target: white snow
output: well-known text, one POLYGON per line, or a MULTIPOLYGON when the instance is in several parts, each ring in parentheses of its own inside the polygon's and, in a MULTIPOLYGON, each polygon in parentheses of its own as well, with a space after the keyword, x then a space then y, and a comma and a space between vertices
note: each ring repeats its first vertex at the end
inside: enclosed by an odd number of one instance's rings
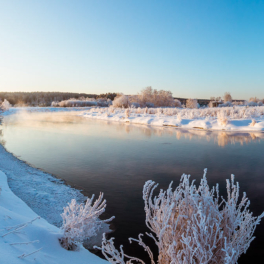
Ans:
POLYGON ((239 107, 235 108, 231 107, 223 108, 188 109, 170 108, 158 108, 142 109, 131 108, 129 117, 127 117, 126 110, 119 108, 113 108, 92 108, 80 114, 83 116, 88 118, 134 124, 157 126, 167 126, 186 129, 194 129, 236 131, 264 131, 264 107, 239 107), (226 116, 226 122, 220 122, 219 117, 226 116), (250 126, 253 118, 256 122, 255 126, 250 126), (218 112, 223 114, 218 116, 218 112))
POLYGON ((60 246, 58 239, 62 234, 60 229, 50 224, 45 220, 43 218, 37 219, 38 215, 11 191, 7 183, 7 178, 5 174, 0 171, 0 186, 2 190, 0 196, 0 263, 7 264, 35 263, 52 264, 79 264, 83 263, 88 264, 106 264, 108 262, 92 254, 81 246, 80 246, 79 251, 67 251, 60 246), (15 226, 32 221, 34 219, 36 219, 35 221, 16 232, 4 235, 9 232, 15 230, 15 226), (10 245, 14 243, 26 243, 31 241, 36 241, 38 242, 27 244, 22 244, 10 245), (24 258, 19 258, 19 256, 30 254, 36 251, 37 252, 24 258))

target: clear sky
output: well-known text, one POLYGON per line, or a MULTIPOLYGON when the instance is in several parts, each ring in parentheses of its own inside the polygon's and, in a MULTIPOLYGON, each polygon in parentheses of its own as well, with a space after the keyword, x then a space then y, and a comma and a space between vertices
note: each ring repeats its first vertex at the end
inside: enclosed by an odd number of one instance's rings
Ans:
POLYGON ((145 87, 150 86, 156 89, 172 90, 174 96, 183 97, 208 98, 212 96, 221 96, 228 90, 235 99, 247 99, 253 96, 264 98, 264 1, 199 0, 158 0, 96 0, 92 1, 84 0, 36 0, 0 0, 0 91, 56 91, 93 93, 120 92, 127 94, 135 94, 145 87))

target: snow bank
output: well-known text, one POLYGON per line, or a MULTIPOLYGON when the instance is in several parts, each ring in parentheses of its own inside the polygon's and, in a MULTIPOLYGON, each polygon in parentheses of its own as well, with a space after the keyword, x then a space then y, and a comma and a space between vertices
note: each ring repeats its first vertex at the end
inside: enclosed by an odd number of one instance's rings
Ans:
POLYGON ((136 108, 129 109, 129 117, 126 113, 126 109, 117 108, 113 108, 92 108, 82 113, 81 115, 88 118, 98 119, 126 123, 159 126, 167 126, 188 129, 222 130, 229 131, 264 131, 264 107, 251 107, 253 108, 242 107, 232 108, 234 107, 220 108, 190 109, 168 108, 136 108), (255 123, 252 127, 252 119, 255 119, 255 123))
POLYGON ((22 263, 57 264, 61 263, 64 264, 82 263, 89 264, 106 264, 108 262, 94 255, 82 247, 76 252, 66 250, 61 247, 57 239, 62 236, 61 230, 50 224, 45 220, 41 218, 37 220, 38 215, 34 212, 20 199, 11 191, 7 183, 7 178, 5 174, 0 171, 0 186, 2 189, 0 196, 0 263, 7 263, 18 264, 22 263), (32 219, 37 219, 35 221, 14 233, 6 234, 9 232, 16 229, 14 227, 34 220, 32 219), (24 255, 31 254, 24 258, 18 257, 24 255), (23 244, 31 241, 35 241, 35 243, 23 244))

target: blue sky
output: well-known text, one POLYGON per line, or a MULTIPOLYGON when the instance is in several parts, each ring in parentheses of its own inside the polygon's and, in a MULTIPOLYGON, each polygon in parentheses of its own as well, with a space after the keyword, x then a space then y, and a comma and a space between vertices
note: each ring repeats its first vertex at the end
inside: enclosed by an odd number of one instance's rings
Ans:
POLYGON ((150 86, 156 89, 172 90, 174 96, 183 97, 208 98, 212 96, 222 96, 226 91, 231 92, 233 98, 244 99, 254 96, 264 99, 264 1, 234 1, 230 0, 192 1, 185 0, 179 1, 109 0, 79 1, 40 0, 36 1, 18 0, 0 0, 0 91, 56 91, 93 93, 120 92, 127 94, 137 94, 143 87, 150 86))

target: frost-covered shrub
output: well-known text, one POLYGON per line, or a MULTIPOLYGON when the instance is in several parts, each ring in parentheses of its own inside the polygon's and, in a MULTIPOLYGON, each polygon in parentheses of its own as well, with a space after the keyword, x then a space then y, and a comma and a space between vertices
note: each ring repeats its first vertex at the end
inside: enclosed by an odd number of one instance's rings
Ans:
POLYGON ((178 112, 177 116, 177 120, 181 122, 182 120, 182 113, 180 112, 178 112))
POLYGON ((96 101, 98 106, 102 106, 103 107, 111 105, 112 101, 109 99, 105 97, 99 97, 101 98, 97 98, 96 101))
MULTIPOLYGON (((181 119, 202 119, 206 118, 208 120, 218 120, 220 125, 226 125, 229 120, 240 119, 257 119, 260 121, 259 119, 264 119, 264 106, 249 107, 245 106, 232 106, 234 107, 208 108, 190 109, 181 107, 181 108, 172 107, 158 108, 141 108, 129 107, 130 117, 137 117, 140 115, 147 115, 151 114, 157 117, 165 118, 165 116, 175 116, 175 119, 180 112, 181 114, 181 119)), ((108 111, 111 113, 123 116, 125 116, 126 109, 118 108, 112 106, 108 108, 92 108, 87 111, 91 114, 103 114, 108 111)))
POLYGON ((174 102, 174 106, 177 107, 181 107, 182 106, 180 101, 177 99, 175 99, 174 102))
POLYGON ((130 111, 131 110, 127 109, 125 111, 125 116, 127 119, 130 115, 130 111))
POLYGON ((186 108, 198 108, 198 103, 196 99, 187 99, 186 104, 186 108))
POLYGON ((59 105, 59 101, 54 101, 51 103, 51 107, 58 107, 59 105))
MULTIPOLYGON (((160 190, 159 195, 153 198, 153 193, 158 184, 152 181, 146 182, 143 191, 143 197, 145 204, 146 220, 146 224, 150 231, 147 235, 153 239, 158 248, 158 259, 156 260, 150 248, 142 241, 142 234, 140 234, 138 239, 129 238, 130 242, 134 241, 144 248, 148 254, 152 264, 222 264, 235 264, 242 253, 246 252, 254 238, 253 234, 256 228, 264 214, 262 214, 258 217, 253 217, 248 207, 250 203, 245 193, 239 203, 239 184, 234 182, 234 175, 231 176, 231 182, 227 179, 227 198, 220 198, 218 185, 210 189, 206 177, 206 169, 199 186, 194 185, 194 181, 190 182, 190 176, 184 174, 181 178, 179 186, 174 190, 172 188, 172 182, 167 190, 160 190)), ((137 263, 145 264, 145 262, 135 257, 130 257, 124 253, 122 246, 120 248, 120 252, 114 247, 113 237, 108 241, 104 235, 101 250, 108 261, 113 264, 131 264, 133 260, 137 263)))
POLYGON ((114 106, 112 107, 116 107, 123 108, 121 107, 128 108, 129 106, 129 99, 127 95, 123 95, 122 93, 122 95, 115 97, 115 98, 112 104, 114 106))
POLYGON ((0 108, 4 110, 5 111, 10 110, 8 109, 12 106, 11 105, 5 98, 3 102, 4 103, 2 103, 0 108))
POLYGON ((101 228, 102 224, 110 221, 115 217, 105 220, 100 220, 99 217, 105 210, 106 206, 106 200, 103 200, 103 195, 101 192, 99 197, 93 204, 94 196, 90 199, 88 198, 85 205, 83 204, 78 204, 74 198, 64 209, 64 211, 61 215, 63 220, 63 224, 61 228, 63 231, 63 236, 60 240, 61 244, 65 249, 69 250, 73 250, 78 244, 83 242, 84 240, 96 235, 96 232, 101 228))
POLYGON ((131 96, 129 97, 130 103, 137 103, 142 107, 148 106, 149 107, 171 107, 175 106, 175 103, 171 92, 169 91, 152 89, 152 87, 150 86, 145 88, 137 95, 131 96))
POLYGON ((228 122, 228 119, 226 111, 222 110, 222 111, 217 112, 217 120, 219 125, 222 126, 226 126, 228 122))

